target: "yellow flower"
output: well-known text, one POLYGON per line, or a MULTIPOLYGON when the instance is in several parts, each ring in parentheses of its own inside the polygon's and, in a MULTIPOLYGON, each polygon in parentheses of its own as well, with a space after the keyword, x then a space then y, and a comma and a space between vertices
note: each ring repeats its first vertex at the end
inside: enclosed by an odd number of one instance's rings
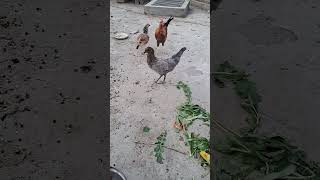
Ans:
POLYGON ((204 151, 200 151, 200 154, 203 159, 210 164, 210 154, 209 154, 204 151))

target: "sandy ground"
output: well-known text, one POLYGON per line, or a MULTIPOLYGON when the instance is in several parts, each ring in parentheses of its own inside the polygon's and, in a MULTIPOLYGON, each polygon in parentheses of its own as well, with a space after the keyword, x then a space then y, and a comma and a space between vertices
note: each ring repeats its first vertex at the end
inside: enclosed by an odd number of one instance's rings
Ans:
MULTIPOLYGON (((261 110, 263 118, 259 132, 270 135, 281 135, 288 138, 293 143, 305 150, 311 159, 320 161, 320 145, 319 141, 320 135, 319 126, 320 80, 319 72, 320 42, 320 35, 319 16, 320 2, 312 0, 284 0, 280 2, 276 0, 262 1, 245 0, 240 2, 236 0, 224 0, 215 15, 212 28, 214 55, 214 66, 226 60, 250 73, 252 78, 257 84, 258 91, 262 96, 261 110)), ((215 87, 212 92, 215 117, 230 127, 237 129, 244 124, 246 115, 239 106, 239 100, 231 88, 220 89, 215 87)))
POLYGON ((33 180, 62 179, 73 180, 106 179, 105 172, 109 165, 105 165, 107 155, 106 138, 106 102, 104 98, 107 90, 105 86, 106 54, 105 39, 106 17, 106 6, 103 1, 83 1, 73 0, 69 1, 17 0, 0 0, 0 7, 0 157, 0 180, 33 180))
MULTIPOLYGON (((209 170, 202 167, 198 161, 185 155, 168 150, 164 152, 164 164, 158 164, 152 154, 154 146, 137 145, 133 142, 154 143, 162 131, 168 130, 166 145, 184 152, 189 152, 180 138, 182 136, 175 132, 173 128, 176 106, 184 101, 184 96, 175 86, 177 82, 181 80, 189 84, 193 92, 193 100, 209 110, 210 88, 209 76, 210 66, 210 44, 210 16, 208 12, 195 9, 185 18, 175 18, 170 24, 168 37, 165 46, 157 48, 154 36, 154 31, 157 26, 159 18, 143 15, 143 6, 137 6, 131 3, 119 4, 111 1, 110 33, 111 79, 111 117, 110 124, 111 131, 110 141, 111 147, 110 164, 121 170, 131 180, 148 180, 152 179, 163 180, 192 179, 209 179, 209 170), (183 55, 180 62, 173 72, 169 73, 165 84, 150 86, 159 76, 147 67, 146 56, 142 55, 144 48, 136 50, 135 35, 126 40, 116 40, 112 38, 115 32, 124 32, 129 33, 137 30, 141 32, 143 27, 147 23, 151 23, 149 46, 155 48, 156 56, 161 57, 168 57, 179 51, 183 46, 188 49, 183 55), (150 132, 144 133, 142 128, 146 126, 151 127, 150 132)), ((209 136, 209 128, 195 124, 192 131, 200 133, 204 136, 209 136)))

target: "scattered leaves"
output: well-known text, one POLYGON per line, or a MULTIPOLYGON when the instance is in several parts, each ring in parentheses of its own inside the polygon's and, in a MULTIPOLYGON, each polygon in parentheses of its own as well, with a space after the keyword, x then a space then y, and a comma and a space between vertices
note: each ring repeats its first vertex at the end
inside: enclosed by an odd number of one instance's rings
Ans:
MULTIPOLYGON (((185 132, 186 145, 190 147, 190 156, 192 156, 195 158, 199 158, 200 152, 203 151, 207 153, 211 153, 210 152, 209 140, 207 138, 201 137, 198 135, 193 134, 195 133, 191 133, 185 132)), ((208 162, 203 159, 204 161, 203 160, 202 164, 208 164, 208 162)))
POLYGON ((164 151, 164 144, 166 140, 167 133, 166 131, 162 133, 157 137, 157 142, 155 143, 156 147, 154 149, 154 153, 156 154, 154 154, 156 158, 156 161, 161 164, 163 164, 163 158, 162 154, 164 151))
POLYGON ((258 126, 260 121, 260 117, 258 109, 258 105, 261 101, 261 96, 257 92, 256 84, 252 81, 248 79, 249 75, 243 71, 237 69, 233 66, 227 61, 219 65, 217 69, 214 73, 214 79, 216 83, 220 88, 225 87, 225 82, 232 82, 234 86, 235 93, 241 98, 241 107, 249 114, 246 120, 248 122, 249 128, 243 129, 245 134, 248 133, 255 132, 258 126))
POLYGON ((220 88, 225 87, 225 82, 228 81, 235 82, 248 78, 246 77, 250 76, 243 71, 238 70, 227 61, 223 62, 225 63, 220 64, 216 70, 217 71, 213 73, 215 82, 220 88))
MULTIPOLYGON (((290 145, 288 141, 282 137, 278 136, 269 137, 254 135, 245 135, 247 136, 236 137, 232 135, 227 136, 225 140, 218 143, 214 141, 214 146, 217 151, 221 153, 221 157, 219 160, 218 172, 219 176, 228 176, 233 179, 266 179, 271 180, 286 177, 304 179, 312 178, 317 175, 313 169, 316 167, 306 160, 305 153, 296 147, 297 146, 290 145)), ((320 167, 317 165, 316 169, 320 167)), ((318 173, 318 179, 320 176, 318 173)))
POLYGON ((186 84, 181 81, 179 81, 177 85, 177 86, 178 89, 182 89, 185 94, 187 101, 181 105, 177 107, 176 124, 175 126, 177 127, 181 126, 183 128, 181 129, 187 130, 188 126, 189 126, 196 120, 201 120, 205 122, 209 121, 209 114, 205 109, 198 105, 197 104, 193 104, 192 101, 191 95, 192 93, 190 89, 186 84))
POLYGON ((242 71, 238 70, 227 62, 222 63, 224 64, 220 64, 217 70, 214 74, 215 81, 219 87, 225 87, 225 82, 229 81, 233 83, 235 92, 242 99, 241 106, 249 115, 247 121, 249 125, 249 129, 241 129, 244 130, 244 134, 240 135, 225 127, 219 122, 214 119, 212 122, 214 126, 226 133, 225 139, 215 139, 214 143, 214 147, 219 154, 219 161, 216 172, 218 180, 231 179, 261 180, 290 179, 303 179, 320 180, 320 168, 319 164, 312 161, 308 161, 304 152, 295 146, 291 145, 285 138, 278 136, 269 137, 256 134, 256 128, 258 127, 260 120, 258 109, 258 105, 261 101, 261 98, 257 91, 255 83, 248 79, 249 75, 242 71))
MULTIPOLYGON (((180 130, 184 130, 185 139, 185 143, 190 149, 190 156, 192 156, 196 158, 201 158, 200 153, 201 151, 204 156, 204 154, 208 155, 210 152, 209 144, 209 140, 207 138, 196 135, 193 133, 188 134, 187 128, 196 120, 202 120, 203 122, 207 122, 206 125, 208 125, 210 115, 205 109, 198 105, 192 103, 192 96, 191 98, 192 93, 191 90, 188 85, 181 81, 179 81, 177 85, 177 88, 183 90, 184 93, 187 99, 187 101, 181 105, 177 107, 176 123, 175 121, 174 126, 174 127, 180 131, 180 130)), ((201 159, 203 160, 202 164, 206 164, 206 165, 210 164, 208 159, 201 159)))
POLYGON ((208 152, 210 151, 209 147, 209 143, 208 139, 207 139, 203 137, 198 136, 200 135, 195 135, 195 133, 190 133, 190 134, 186 132, 185 135, 186 139, 186 143, 190 148, 190 155, 193 156, 197 157, 201 150, 202 151, 208 152))
POLYGON ((186 98, 187 98, 187 102, 186 102, 187 104, 191 103, 192 99, 191 94, 192 96, 192 93, 188 85, 181 81, 179 81, 176 86, 178 89, 182 89, 185 94, 186 98))
POLYGON ((150 128, 146 126, 143 128, 143 132, 147 132, 146 133, 150 131, 150 128))
POLYGON ((181 124, 184 128, 185 129, 186 129, 196 120, 201 120, 204 122, 210 121, 209 120, 209 113, 204 109, 198 105, 190 104, 184 104, 178 107, 177 108, 177 113, 176 117, 177 123, 181 124))

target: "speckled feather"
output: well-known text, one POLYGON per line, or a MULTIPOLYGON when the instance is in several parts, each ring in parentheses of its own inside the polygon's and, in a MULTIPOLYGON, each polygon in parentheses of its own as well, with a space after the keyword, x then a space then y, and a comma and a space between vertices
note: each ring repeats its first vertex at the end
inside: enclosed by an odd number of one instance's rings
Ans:
POLYGON ((180 51, 171 57, 166 59, 160 59, 156 57, 155 58, 154 51, 151 47, 146 48, 146 50, 147 51, 148 51, 147 62, 149 67, 160 75, 165 75, 173 70, 180 61, 180 59, 183 53, 186 49, 185 47, 181 48, 180 51), (147 50, 148 48, 149 50, 147 50))

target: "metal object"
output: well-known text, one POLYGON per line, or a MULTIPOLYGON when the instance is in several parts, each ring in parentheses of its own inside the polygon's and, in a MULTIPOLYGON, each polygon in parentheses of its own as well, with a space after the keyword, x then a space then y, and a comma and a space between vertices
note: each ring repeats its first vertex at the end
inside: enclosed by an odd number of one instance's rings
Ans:
POLYGON ((112 179, 113 180, 127 180, 127 179, 124 174, 115 168, 111 167, 110 166, 110 171, 112 179))
POLYGON ((128 38, 128 34, 124 33, 116 33, 114 37, 115 38, 119 40, 123 40, 128 38))

